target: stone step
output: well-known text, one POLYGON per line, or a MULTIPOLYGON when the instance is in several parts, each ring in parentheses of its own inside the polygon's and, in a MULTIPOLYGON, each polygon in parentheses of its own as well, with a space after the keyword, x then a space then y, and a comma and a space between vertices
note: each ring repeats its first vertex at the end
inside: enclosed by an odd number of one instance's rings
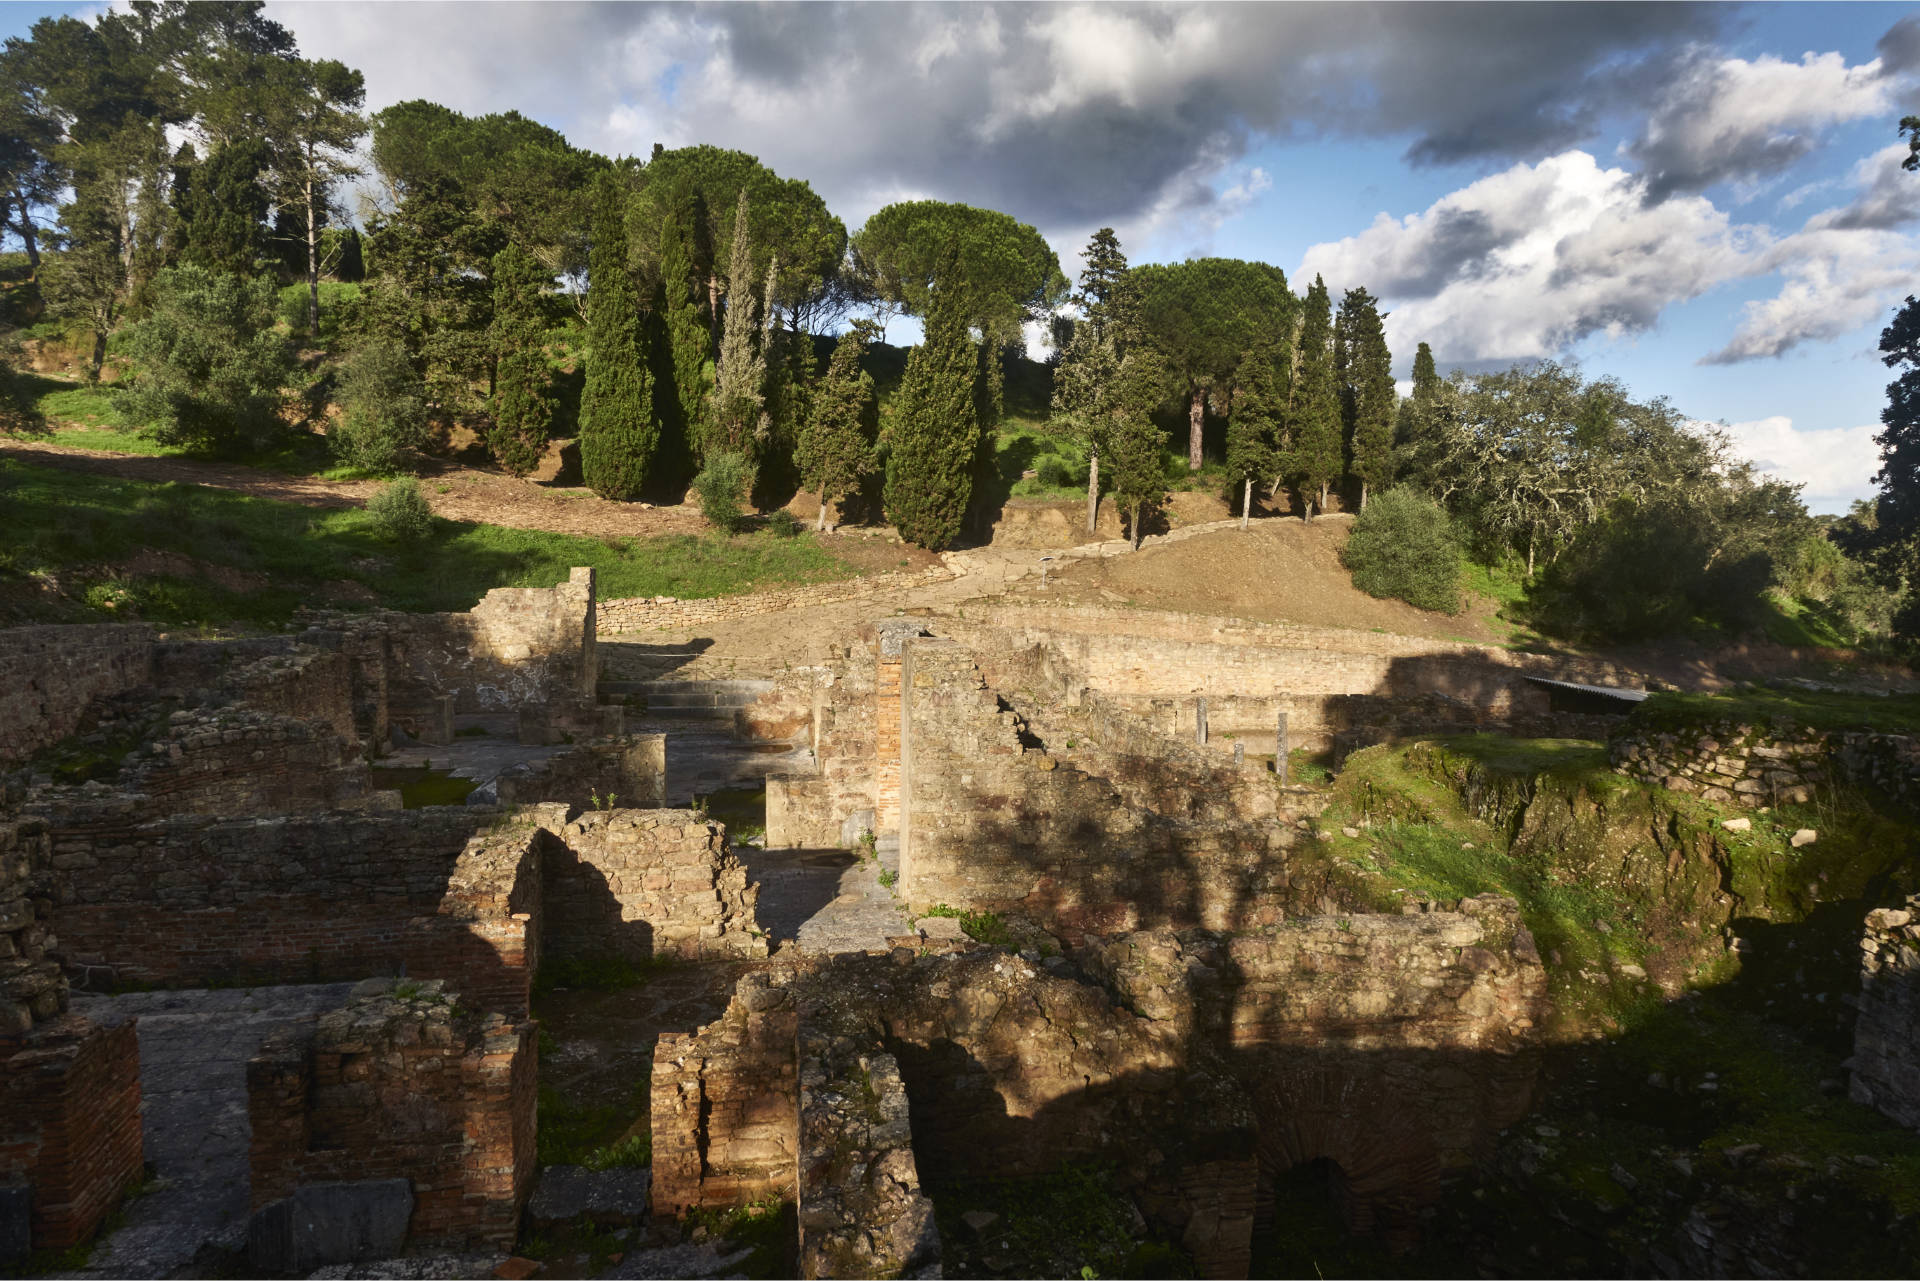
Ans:
POLYGON ((596 686, 601 699, 618 700, 638 697, 645 699, 649 711, 672 709, 707 709, 730 715, 734 711, 747 706, 773 688, 772 681, 748 680, 681 681, 651 680, 641 681, 619 680, 600 680, 596 686))

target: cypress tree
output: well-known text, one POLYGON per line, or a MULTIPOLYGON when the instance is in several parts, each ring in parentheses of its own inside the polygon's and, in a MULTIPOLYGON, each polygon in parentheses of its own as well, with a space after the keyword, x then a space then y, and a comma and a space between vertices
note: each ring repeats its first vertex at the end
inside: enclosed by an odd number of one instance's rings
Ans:
POLYGON ((627 266, 626 201, 622 185, 610 176, 596 190, 589 260, 588 337, 590 352, 581 395, 580 448, 584 481, 600 497, 629 500, 642 491, 659 438, 636 290, 627 266))
POLYGON ((496 460, 511 474, 522 477, 535 468, 547 441, 553 411, 548 395, 551 375, 543 349, 539 307, 544 275, 538 265, 516 246, 510 245, 493 258, 494 314, 489 336, 497 362, 488 444, 496 460))
POLYGON ((1332 350, 1332 321, 1330 293, 1318 275, 1307 294, 1295 375, 1288 435, 1292 441, 1291 476, 1303 495, 1309 521, 1316 509, 1325 510, 1327 488, 1341 472, 1341 414, 1332 350))
POLYGON ((751 457, 765 399, 766 361, 756 342, 757 323, 747 191, 741 189, 736 216, 716 385, 715 408, 710 447, 751 457))
POLYGON ((1440 381, 1431 349, 1428 343, 1423 341, 1418 344, 1412 372, 1412 400, 1423 406, 1430 404, 1437 394, 1440 381))
POLYGON ((804 486, 817 492, 821 503, 817 528, 826 531, 828 502, 843 500, 857 489, 872 464, 870 423, 874 406, 874 385, 871 376, 859 367, 868 340, 879 328, 873 321, 860 320, 837 341, 825 375, 813 390, 811 411, 801 428, 796 446, 796 460, 804 486))
POLYGON ((1252 486, 1255 480, 1273 475, 1280 427, 1285 412, 1285 384, 1280 372, 1279 354, 1270 344, 1264 344, 1246 353, 1236 374, 1226 446, 1228 472, 1242 482, 1242 526, 1247 529, 1250 516, 1252 486))
POLYGON ((1364 287, 1347 290, 1341 306, 1341 327, 1344 332, 1347 362, 1344 378, 1347 410, 1349 472, 1361 482, 1360 509, 1364 511, 1369 487, 1382 485, 1391 479, 1395 396, 1388 349, 1376 300, 1364 287))
POLYGON ((1141 544, 1145 516, 1165 500, 1164 452, 1167 438, 1153 421, 1152 411, 1165 399, 1172 375, 1162 359, 1149 347, 1136 347, 1120 363, 1115 377, 1109 453, 1114 499, 1128 515, 1129 533, 1137 550, 1141 544))
POLYGON ((709 352, 709 328, 700 313, 687 229, 681 217, 663 221, 661 262, 662 298, 660 308, 671 357, 674 397, 688 454, 698 464, 705 444, 714 371, 709 352))
POLYGON ((912 350, 895 400, 897 415, 891 429, 892 451, 888 461, 884 498, 887 514, 906 540, 934 551, 947 546, 959 532, 972 492, 972 474, 979 434, 974 391, 978 357, 968 331, 965 298, 958 288, 934 289, 925 321, 923 342, 912 350))

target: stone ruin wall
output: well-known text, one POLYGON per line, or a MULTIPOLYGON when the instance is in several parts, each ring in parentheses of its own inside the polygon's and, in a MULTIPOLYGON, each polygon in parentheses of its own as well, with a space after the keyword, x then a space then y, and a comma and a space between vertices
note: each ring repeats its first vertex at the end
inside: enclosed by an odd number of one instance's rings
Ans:
POLYGON ((268 1262, 276 1217, 289 1215, 302 1185, 409 1180, 404 1237, 407 1242, 481 1244, 510 1251, 535 1172, 536 1024, 502 1015, 466 1012, 459 1003, 463 994, 439 982, 373 980, 361 985, 346 1006, 271 1034, 247 1068, 251 1187, 255 1263, 268 1262))
POLYGON ((155 630, 145 625, 54 625, 0 630, 0 766, 14 764, 74 733, 91 700, 144 686, 151 678, 155 630))
POLYGON ((1920 802, 1920 739, 1910 735, 1782 729, 1726 721, 1684 730, 1665 731, 1629 729, 1609 740, 1609 758, 1617 772, 1644 783, 1747 808, 1791 802, 1803 803, 1835 783, 1873 786, 1906 803, 1920 802))
MULTIPOLYGON (((767 840, 770 848, 839 848, 857 841, 860 831, 874 828, 874 781, 877 762, 876 664, 873 649, 857 644, 833 649, 823 663, 803 670, 776 684, 776 701, 793 702, 802 691, 811 710, 811 741, 817 764, 815 773, 804 775, 770 775, 767 781, 767 840)), ((897 668, 892 677, 897 699, 897 668)), ((892 737, 897 739, 897 712, 892 737)))
POLYGON ((45 1248, 62 1248, 89 1238, 118 1201, 123 1190, 139 1180, 143 1158, 137 1033, 131 1023, 107 1029, 67 1010, 68 982, 49 950, 59 945, 29 887, 49 854, 45 825, 35 820, 0 823, 0 1217, 0 1240, 25 1240, 45 1248))
POLYGON ((704 627, 723 621, 877 597, 908 588, 951 580, 960 574, 944 564, 917 571, 883 573, 832 583, 814 584, 740 596, 687 600, 666 597, 609 599, 598 602, 599 632, 609 635, 704 627))
POLYGON ((1195 822, 1163 817, 1125 798, 1109 779, 1088 774, 1050 751, 1023 745, 1021 720, 985 684, 969 653, 952 640, 918 639, 906 643, 902 674, 908 735, 904 766, 899 892, 912 905, 1016 911, 1063 935, 1117 932, 1164 924, 1238 928, 1277 921, 1285 910, 1287 882, 1284 854, 1292 829, 1272 822, 1195 822))
POLYGON ((1307 918, 1244 934, 1152 931, 1095 940, 1079 956, 1092 980, 1058 958, 1042 966, 992 948, 949 954, 843 955, 744 980, 724 1018, 694 1034, 662 1036, 654 1076, 655 1208, 664 1216, 777 1191, 797 1198, 805 1275, 899 1275, 926 1258, 921 1171, 952 1178, 1040 1176, 1072 1160, 1113 1160, 1143 1213, 1188 1247, 1203 1276, 1246 1276, 1255 1218, 1271 1211, 1274 1176, 1299 1163, 1328 1157, 1342 1169, 1350 1224, 1406 1239, 1448 1176, 1487 1150, 1498 1132, 1525 1112, 1535 1067, 1526 1051, 1544 1008, 1545 973, 1512 901, 1486 897, 1422 915, 1307 918), (908 1098, 910 1151, 902 1148, 890 1066, 908 1098))
POLYGON ((1038 643, 1050 647, 1084 682, 1166 735, 1191 740, 1195 735, 1194 698, 1207 698, 1209 731, 1223 743, 1246 739, 1251 751, 1271 753, 1278 712, 1287 712, 1292 745, 1325 749, 1339 734, 1372 725, 1425 733, 1549 717, 1549 696, 1524 678, 1532 676, 1639 688, 1639 677, 1610 663, 1523 654, 1492 647, 1388 634, 1258 623, 1158 611, 975 603, 962 618, 940 618, 938 630, 982 652, 1014 652, 1038 643))
POLYGON ((1861 944, 1862 968, 1850 1090, 1853 1100, 1874 1107, 1907 1128, 1920 1130, 1920 1058, 1916 1058, 1915 1047, 1920 1045, 1920 895, 1913 895, 1901 907, 1876 909, 1867 915, 1861 944))

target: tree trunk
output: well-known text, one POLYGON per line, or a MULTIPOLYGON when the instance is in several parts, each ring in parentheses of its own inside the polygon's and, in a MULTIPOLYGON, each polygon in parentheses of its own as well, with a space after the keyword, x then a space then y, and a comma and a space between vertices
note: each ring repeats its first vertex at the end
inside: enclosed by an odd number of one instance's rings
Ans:
POLYGON ((1363 512, 1366 505, 1368 494, 1367 482, 1362 479, 1360 491, 1359 511, 1363 512))
POLYGON ((1326 506, 1329 487, 1327 483, 1323 481, 1320 485, 1319 489, 1318 508, 1323 513, 1326 506))
POLYGON ((714 360, 717 374, 721 336, 720 289, 720 278, 710 270, 708 281, 710 327, 710 354, 714 360))
POLYGON ((1133 506, 1131 521, 1131 531, 1136 552, 1140 549, 1142 541, 1141 520, 1141 504, 1136 502, 1133 506))
POLYGON ((1193 391, 1190 406, 1190 428, 1188 464, 1190 471, 1197 472, 1202 468, 1203 427, 1205 396, 1204 391, 1197 388, 1193 391))
POLYGON ((1251 477, 1246 477, 1243 483, 1243 505, 1242 528, 1244 532, 1249 527, 1251 501, 1252 481, 1251 477))
POLYGON ((317 344, 319 340, 318 267, 318 233, 313 172, 309 162, 305 183, 307 226, 308 326, 312 340, 317 344))
POLYGON ((37 278, 37 273, 40 263, 40 257, 37 245, 37 236, 26 197, 23 192, 15 192, 15 201, 18 211, 18 227, 29 263, 31 273, 37 278))
POLYGON ((97 384, 100 378, 107 346, 107 330, 103 327, 96 327, 94 334, 94 341, 91 358, 89 382, 97 384))
POLYGON ((1527 566, 1527 579, 1530 583, 1534 575, 1535 561, 1535 533, 1530 530, 1528 543, 1527 566))
POLYGON ((827 521, 826 517, 828 497, 824 488, 820 491, 820 500, 817 527, 817 532, 823 533, 827 531, 827 521))
POLYGON ((1087 501, 1087 532, 1091 535, 1096 529, 1098 496, 1099 492, 1098 461, 1098 449, 1091 449, 1089 456, 1090 465, 1087 501))

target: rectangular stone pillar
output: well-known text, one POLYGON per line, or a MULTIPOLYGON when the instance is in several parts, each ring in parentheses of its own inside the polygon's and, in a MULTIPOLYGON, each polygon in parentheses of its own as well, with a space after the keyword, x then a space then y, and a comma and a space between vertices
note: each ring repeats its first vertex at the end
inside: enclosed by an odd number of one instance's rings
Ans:
POLYGON ((1288 756, 1290 751, 1288 713, 1284 711, 1277 713, 1275 768, 1280 783, 1284 784, 1288 783, 1288 756))
POLYGON ((1204 747, 1208 744, 1207 700, 1204 696, 1196 699, 1195 710, 1196 725, 1195 732, 1196 736, 1195 740, 1197 745, 1204 747))

